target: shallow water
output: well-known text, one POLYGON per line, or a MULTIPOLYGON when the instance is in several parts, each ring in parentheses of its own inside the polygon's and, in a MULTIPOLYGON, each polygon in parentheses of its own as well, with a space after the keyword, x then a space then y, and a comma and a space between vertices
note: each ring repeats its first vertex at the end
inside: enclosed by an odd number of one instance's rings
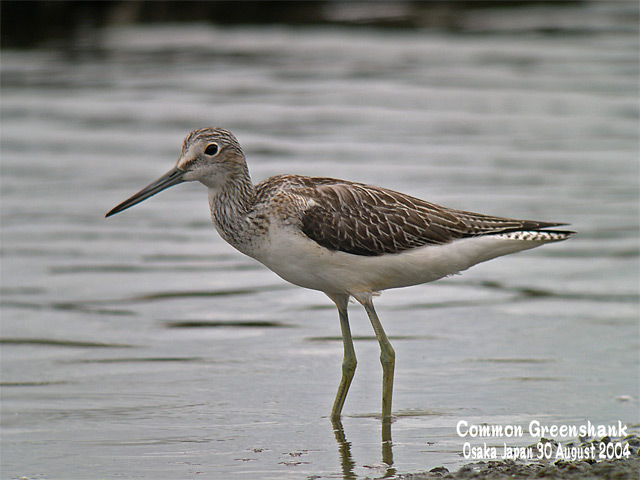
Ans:
MULTIPOLYGON (((504 32, 457 36, 417 31, 267 28, 217 28, 199 25, 136 27, 104 30, 96 44, 72 50, 2 51, 2 478, 250 478, 349 478, 421 471, 441 465, 453 469, 465 462, 456 422, 528 425, 533 419, 545 424, 638 423, 638 48, 636 31, 624 29, 550 35, 504 32), (336 310, 323 294, 291 286, 222 242, 210 224, 205 191, 200 185, 181 185, 107 221, 103 213, 172 167, 186 132, 204 125, 221 125, 234 131, 245 148, 254 181, 279 173, 333 176, 382 185, 449 206, 507 216, 569 222, 580 234, 569 241, 499 259, 433 284, 386 292, 375 303, 397 355, 391 449, 381 442, 379 349, 363 311, 355 304, 351 310, 359 367, 346 404, 342 431, 335 432, 328 416, 339 380, 342 348, 336 310)), ((533 438, 510 439, 511 445, 529 445, 533 438)))

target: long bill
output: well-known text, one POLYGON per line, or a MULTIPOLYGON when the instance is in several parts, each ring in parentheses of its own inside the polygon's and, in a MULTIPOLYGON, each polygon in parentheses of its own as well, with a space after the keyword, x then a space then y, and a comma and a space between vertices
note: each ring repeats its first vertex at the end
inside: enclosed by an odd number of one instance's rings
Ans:
POLYGON ((132 196, 115 207, 106 214, 105 217, 109 217, 129 208, 168 188, 183 182, 184 181, 183 177, 186 172, 176 167, 132 196))

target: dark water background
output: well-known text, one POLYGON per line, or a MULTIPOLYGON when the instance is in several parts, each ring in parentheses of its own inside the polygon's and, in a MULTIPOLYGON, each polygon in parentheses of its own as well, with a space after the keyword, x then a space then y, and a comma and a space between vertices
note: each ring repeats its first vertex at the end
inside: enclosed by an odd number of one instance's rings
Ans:
MULTIPOLYGON (((2 250, 1 371, 2 375, 2 478, 334 478, 424 471, 440 465, 453 469, 465 462, 456 422, 528 425, 532 419, 545 424, 638 423, 639 390, 638 259, 638 59, 637 4, 631 2, 493 11, 472 17, 483 33, 454 34, 441 31, 332 27, 217 27, 205 24, 171 24, 106 28, 80 38, 71 50, 50 45, 32 50, 2 50, 2 250), (506 216, 570 222, 579 235, 567 242, 496 260, 435 284, 385 292, 377 301, 378 311, 397 353, 393 427, 393 470, 382 464, 379 412, 381 375, 378 346, 363 311, 354 305, 351 312, 359 365, 345 408, 344 441, 338 443, 328 416, 339 380, 342 349, 336 310, 322 294, 291 286, 222 242, 210 224, 205 188, 191 184, 178 187, 108 221, 103 213, 172 167, 187 131, 209 124, 231 128, 243 144, 254 181, 279 173, 333 176, 385 186, 449 206, 506 216), (527 21, 557 25, 553 34, 528 28, 527 21)), ((535 443, 528 437, 509 441, 513 446, 535 443)))

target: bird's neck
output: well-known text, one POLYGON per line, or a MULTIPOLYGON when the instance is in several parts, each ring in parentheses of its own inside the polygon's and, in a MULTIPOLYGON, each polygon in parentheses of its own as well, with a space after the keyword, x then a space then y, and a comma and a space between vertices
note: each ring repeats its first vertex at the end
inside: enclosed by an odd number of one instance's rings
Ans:
POLYGON ((209 200, 212 219, 219 233, 225 240, 236 248, 240 248, 239 244, 246 236, 247 224, 247 217, 255 205, 255 188, 247 171, 226 182, 218 189, 209 188, 209 200))

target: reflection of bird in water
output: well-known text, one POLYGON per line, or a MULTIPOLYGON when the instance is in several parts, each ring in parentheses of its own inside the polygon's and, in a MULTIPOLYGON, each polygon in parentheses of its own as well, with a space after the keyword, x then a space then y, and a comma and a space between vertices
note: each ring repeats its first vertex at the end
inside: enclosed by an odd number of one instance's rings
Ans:
POLYGON ((110 217, 169 187, 185 181, 198 181, 208 187, 210 208, 214 225, 224 240, 243 253, 259 261, 287 281, 300 286, 324 292, 337 305, 344 346, 342 376, 332 411, 332 418, 339 419, 356 367, 356 359, 347 312, 348 300, 352 297, 362 304, 368 315, 380 345, 383 371, 382 419, 390 419, 395 355, 374 308, 371 295, 382 290, 425 283, 462 271, 478 263, 500 256, 566 239, 574 232, 546 229, 563 224, 502 218, 446 208, 395 191, 342 180, 288 175, 274 176, 256 185, 251 182, 243 151, 234 135, 220 128, 203 128, 192 132, 185 138, 177 165, 166 174, 107 213, 110 217))

